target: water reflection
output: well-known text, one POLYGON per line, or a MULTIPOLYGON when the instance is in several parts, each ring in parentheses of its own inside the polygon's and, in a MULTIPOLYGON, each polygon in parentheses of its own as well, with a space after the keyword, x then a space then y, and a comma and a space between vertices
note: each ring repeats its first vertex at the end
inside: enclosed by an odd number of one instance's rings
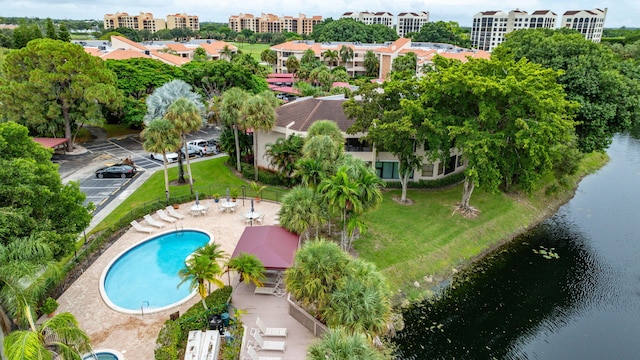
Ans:
POLYGON ((640 192, 637 185, 640 178, 640 132, 637 128, 631 135, 617 136, 609 151, 611 162, 596 174, 585 178, 572 201, 566 205, 553 217, 497 251, 491 256, 457 278, 438 300, 426 302, 405 311, 406 329, 395 339, 399 347, 398 359, 607 359, 640 358, 640 352, 636 343, 640 335, 640 265, 637 260, 640 255, 640 245, 635 225, 640 218, 636 209, 640 206, 640 192), (546 259, 533 250, 553 249, 560 259, 546 259))

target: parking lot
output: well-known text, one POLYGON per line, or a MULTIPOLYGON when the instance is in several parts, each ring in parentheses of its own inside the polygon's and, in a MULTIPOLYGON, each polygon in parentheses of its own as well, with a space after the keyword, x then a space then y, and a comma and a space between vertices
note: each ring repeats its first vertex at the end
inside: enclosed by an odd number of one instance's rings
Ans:
MULTIPOLYGON (((108 204, 116 198, 126 198, 130 192, 126 189, 141 177, 142 173, 149 171, 153 172, 162 168, 162 161, 152 160, 143 148, 142 141, 137 134, 118 138, 113 138, 86 143, 81 146, 87 151, 80 155, 63 155, 54 157, 54 161, 60 164, 60 173, 64 182, 73 181, 79 181, 81 190, 87 195, 85 205, 92 201, 96 206, 94 216, 108 204), (127 158, 131 159, 139 172, 132 178, 120 179, 108 178, 100 179, 96 178, 95 171, 104 167, 122 162, 127 158)), ((205 128, 188 136, 186 140, 201 139, 217 139, 219 131, 213 128, 205 128)))

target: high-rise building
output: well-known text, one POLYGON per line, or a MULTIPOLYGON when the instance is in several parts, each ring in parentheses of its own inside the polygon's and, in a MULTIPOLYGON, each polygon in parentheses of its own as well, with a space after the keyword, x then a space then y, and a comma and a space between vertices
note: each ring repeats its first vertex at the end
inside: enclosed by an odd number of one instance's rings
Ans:
POLYGON ((241 14, 237 15, 233 15, 229 17, 228 25, 233 31, 239 32, 244 29, 248 29, 254 32, 261 33, 269 33, 292 32, 300 34, 311 34, 315 25, 321 23, 323 20, 322 16, 316 16, 308 17, 303 14, 299 14, 298 17, 288 16, 279 16, 272 14, 263 14, 259 17, 249 14, 241 14))
POLYGON ((429 22, 429 12, 422 11, 418 13, 412 12, 407 12, 399 13, 397 17, 397 22, 396 31, 399 37, 404 37, 408 34, 414 32, 419 32, 423 25, 429 22))
POLYGON ((341 18, 350 18, 363 23, 367 25, 379 24, 384 25, 388 27, 393 28, 394 22, 394 15, 388 12, 371 12, 365 11, 363 12, 347 12, 342 15, 341 18))
POLYGON ((182 13, 184 14, 178 14, 168 15, 166 23, 168 29, 172 29, 176 28, 183 29, 188 29, 194 31, 199 31, 200 29, 199 20, 198 16, 189 15, 182 13))
POLYGON ((607 7, 603 10, 597 8, 592 10, 575 10, 567 11, 563 14, 562 19, 561 27, 573 29, 578 31, 585 36, 585 38, 599 44, 601 40, 607 11, 607 7))
MULTIPOLYGON (((474 14, 471 36, 472 48, 490 51, 504 41, 505 34, 515 30, 531 28, 556 28, 557 15, 549 10, 538 10, 529 15, 526 11, 515 9, 506 14, 501 11, 487 11, 474 14)), ((589 10, 566 11, 562 17, 562 27, 578 30, 589 40, 596 42, 600 42, 604 25, 607 9, 603 10, 599 9, 589 10)))

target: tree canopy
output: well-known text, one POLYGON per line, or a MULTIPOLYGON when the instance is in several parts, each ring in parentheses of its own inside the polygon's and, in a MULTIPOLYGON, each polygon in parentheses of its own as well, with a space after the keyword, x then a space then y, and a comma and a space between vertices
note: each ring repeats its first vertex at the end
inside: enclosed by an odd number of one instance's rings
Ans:
POLYGON ((614 133, 630 128, 640 117, 640 91, 638 71, 627 72, 628 67, 616 60, 612 51, 605 46, 591 42, 575 31, 543 29, 514 31, 506 36, 506 40, 494 50, 494 56, 501 59, 525 59, 562 72, 557 81, 564 87, 569 99, 581 103, 576 119, 576 130, 579 148, 584 152, 605 150, 611 142, 614 133))
POLYGON ((325 20, 321 23, 314 26, 314 31, 309 37, 318 42, 351 42, 374 43, 383 43, 387 41, 394 41, 398 39, 398 35, 394 29, 380 24, 368 25, 353 19, 344 19, 334 20, 330 18, 325 20))
POLYGON ((116 78, 112 71, 108 70, 101 59, 86 53, 81 46, 57 40, 45 39, 32 40, 25 48, 8 53, 2 68, 2 81, 0 85, 0 102, 4 105, 0 108, 0 112, 5 119, 15 121, 28 127, 32 133, 43 136, 72 138, 72 129, 79 123, 99 124, 103 119, 103 108, 116 109, 121 106, 122 96, 116 87, 116 78))
POLYGON ((460 28, 456 22, 450 22, 439 21, 435 22, 426 22, 421 28, 419 32, 411 34, 409 37, 415 42, 425 42, 442 43, 456 45, 461 47, 468 48, 471 46, 469 38, 463 34, 460 28))

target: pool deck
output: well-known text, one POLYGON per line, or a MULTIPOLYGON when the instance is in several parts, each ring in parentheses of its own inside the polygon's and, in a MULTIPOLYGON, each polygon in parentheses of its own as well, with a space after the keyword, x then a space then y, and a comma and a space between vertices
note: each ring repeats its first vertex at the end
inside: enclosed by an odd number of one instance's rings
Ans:
MULTIPOLYGON (((220 244, 223 250, 231 255, 246 225, 242 223, 238 215, 249 211, 250 201, 245 201, 244 208, 240 199, 237 213, 218 213, 215 205, 212 200, 200 201, 211 207, 207 215, 194 217, 189 213, 193 203, 182 204, 177 211, 185 215, 185 219, 156 230, 151 234, 137 232, 133 228, 128 231, 99 257, 70 287, 58 300, 60 304, 58 312, 71 312, 78 320, 81 327, 90 337, 94 348, 110 348, 120 352, 129 360, 153 360, 156 339, 162 324, 176 311, 183 313, 200 299, 197 295, 193 297, 183 304, 160 312, 148 314, 125 314, 114 310, 107 306, 100 295, 99 284, 102 273, 112 260, 127 249, 149 238, 170 230, 181 229, 194 229, 205 230, 213 235, 215 243, 220 244)), ((277 297, 269 295, 253 295, 253 285, 240 284, 234 289, 232 305, 247 312, 242 319, 248 330, 255 326, 255 319, 259 316, 268 327, 287 327, 290 332, 286 340, 286 350, 285 354, 266 351, 259 353, 263 356, 279 356, 285 359, 302 359, 306 357, 306 350, 315 337, 289 315, 286 297, 277 297)), ((257 212, 265 214, 264 225, 271 225, 280 205, 272 202, 263 201, 254 205, 257 212)), ((223 280, 227 283, 227 276, 223 276, 223 280)), ((275 337, 266 340, 277 340, 275 337)), ((142 225, 148 226, 143 220, 142 225)), ((232 277, 232 283, 237 280, 232 277)), ((252 338, 247 333, 247 339, 252 338)))

